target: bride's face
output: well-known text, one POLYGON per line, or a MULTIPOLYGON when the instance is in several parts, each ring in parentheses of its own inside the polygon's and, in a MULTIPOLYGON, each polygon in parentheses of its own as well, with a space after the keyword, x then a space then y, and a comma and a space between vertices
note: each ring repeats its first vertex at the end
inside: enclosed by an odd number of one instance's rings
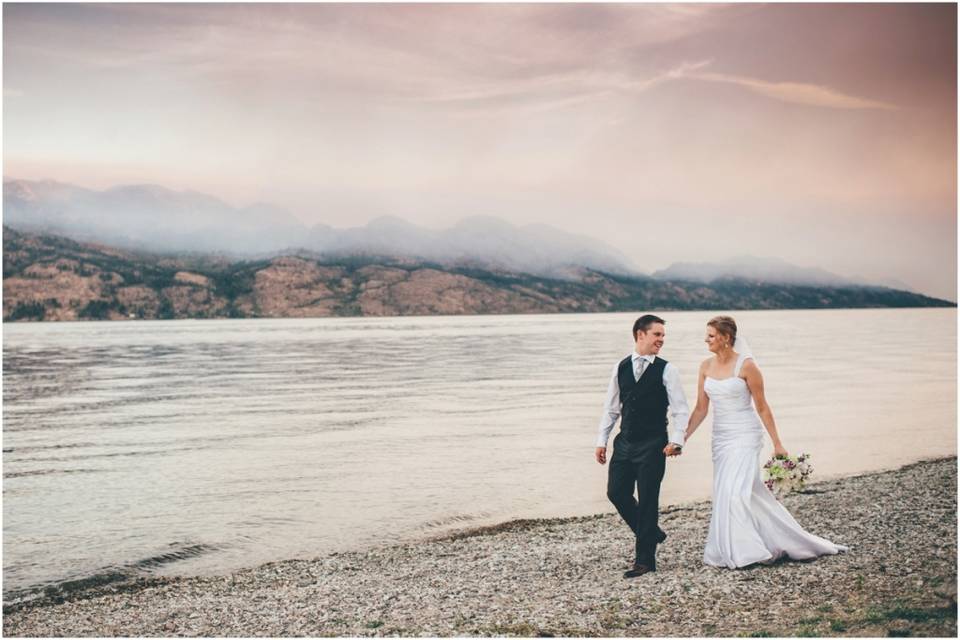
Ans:
POLYGON ((705 343, 709 351, 713 353, 716 353, 724 347, 724 338, 713 326, 708 326, 706 330, 705 343))

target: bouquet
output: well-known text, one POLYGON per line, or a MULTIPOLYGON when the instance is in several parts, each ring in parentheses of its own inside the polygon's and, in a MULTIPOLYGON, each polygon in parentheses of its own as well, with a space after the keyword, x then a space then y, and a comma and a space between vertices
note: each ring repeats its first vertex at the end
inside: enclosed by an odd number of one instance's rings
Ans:
POLYGON ((798 456, 774 457, 763 465, 764 475, 764 482, 767 487, 779 499, 791 492, 803 489, 806 481, 813 472, 813 467, 809 464, 810 454, 805 453, 798 456))

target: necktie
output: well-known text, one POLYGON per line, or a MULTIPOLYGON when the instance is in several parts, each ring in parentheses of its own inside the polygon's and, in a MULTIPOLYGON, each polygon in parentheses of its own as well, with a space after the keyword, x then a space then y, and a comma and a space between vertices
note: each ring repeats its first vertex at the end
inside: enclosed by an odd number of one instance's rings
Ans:
POLYGON ((648 363, 647 360, 643 358, 639 358, 638 360, 637 375, 636 380, 637 378, 637 382, 643 374, 648 363))

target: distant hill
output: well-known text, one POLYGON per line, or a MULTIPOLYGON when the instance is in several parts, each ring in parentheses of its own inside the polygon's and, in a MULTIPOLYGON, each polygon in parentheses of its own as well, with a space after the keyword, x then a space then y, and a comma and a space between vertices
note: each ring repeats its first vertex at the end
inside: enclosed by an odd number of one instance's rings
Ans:
POLYGON ((862 284, 818 268, 801 268, 777 258, 760 258, 749 256, 743 256, 717 263, 697 263, 681 262, 654 273, 653 277, 662 280, 686 281, 707 283, 723 279, 736 278, 774 283, 825 286, 848 286, 862 284))
POLYGON ((740 279, 759 282, 834 287, 882 287, 906 292, 917 293, 900 279, 888 278, 882 281, 870 280, 860 277, 846 277, 818 268, 808 268, 796 266, 779 258, 747 256, 740 256, 723 261, 710 263, 679 262, 652 274, 653 278, 661 280, 708 283, 725 279, 740 279))
POLYGON ((570 269, 560 279, 507 270, 465 266, 454 268, 414 259, 380 258, 373 255, 332 258, 305 251, 254 260, 238 260, 210 254, 166 255, 80 242, 56 235, 21 232, 4 226, 3 233, 4 321, 32 320, 212 318, 430 315, 634 311, 643 310, 832 308, 869 307, 954 307, 953 303, 903 291, 879 287, 784 284, 725 277, 705 283, 609 273, 589 268, 570 269))

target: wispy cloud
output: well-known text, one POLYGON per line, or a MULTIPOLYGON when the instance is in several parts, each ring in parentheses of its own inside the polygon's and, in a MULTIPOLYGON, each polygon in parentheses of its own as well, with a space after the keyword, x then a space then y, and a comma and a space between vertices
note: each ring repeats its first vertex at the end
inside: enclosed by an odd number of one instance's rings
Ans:
POLYGON ((704 72, 698 70, 709 65, 713 61, 706 61, 698 63, 681 65, 671 77, 676 78, 689 78, 712 82, 732 84, 764 96, 784 102, 836 109, 850 109, 899 110, 898 106, 893 104, 846 94, 829 87, 806 83, 788 82, 770 82, 742 76, 704 72))
POLYGON ((712 64, 713 60, 705 60, 692 63, 685 62, 670 70, 667 75, 671 78, 678 78, 688 76, 693 72, 712 64))
POLYGON ((587 69, 574 69, 568 72, 495 83, 446 92, 409 97, 402 100, 408 102, 455 105, 475 116, 480 113, 539 112, 569 107, 618 95, 642 93, 666 82, 684 77, 691 72, 708 65, 711 61, 693 63, 683 63, 667 70, 650 74, 644 77, 634 77, 625 72, 610 72, 600 73, 587 69))
POLYGON ((665 71, 650 74, 645 77, 632 77, 627 73, 595 73, 582 69, 574 69, 566 73, 558 73, 416 96, 403 100, 413 102, 455 105, 476 115, 480 112, 502 113, 510 111, 526 112, 551 110, 607 98, 614 94, 641 93, 668 82, 684 79, 690 79, 735 85, 757 94, 783 102, 835 109, 848 109, 899 110, 897 105, 847 94, 829 87, 806 83, 788 82, 770 82, 747 77, 702 71, 714 62, 710 59, 691 62, 683 62, 665 71))

